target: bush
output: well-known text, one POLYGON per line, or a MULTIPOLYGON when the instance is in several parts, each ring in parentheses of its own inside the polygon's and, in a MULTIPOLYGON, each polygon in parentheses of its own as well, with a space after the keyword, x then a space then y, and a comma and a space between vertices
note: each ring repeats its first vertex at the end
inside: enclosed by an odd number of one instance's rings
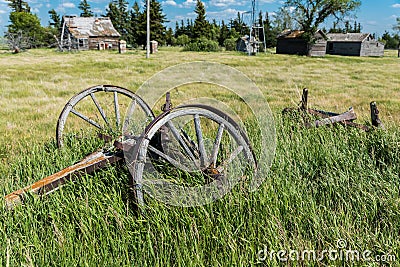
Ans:
POLYGON ((228 51, 234 51, 236 50, 236 46, 237 38, 229 38, 231 39, 226 39, 223 44, 227 52, 228 51))
POLYGON ((191 43, 187 44, 184 48, 184 51, 194 51, 201 52, 199 51, 208 52, 217 52, 221 50, 218 44, 218 42, 206 39, 207 38, 200 38, 191 43))
POLYGON ((189 44, 190 40, 189 36, 185 34, 181 34, 183 35, 179 35, 176 39, 176 40, 175 44, 180 46, 184 46, 188 44, 189 44))

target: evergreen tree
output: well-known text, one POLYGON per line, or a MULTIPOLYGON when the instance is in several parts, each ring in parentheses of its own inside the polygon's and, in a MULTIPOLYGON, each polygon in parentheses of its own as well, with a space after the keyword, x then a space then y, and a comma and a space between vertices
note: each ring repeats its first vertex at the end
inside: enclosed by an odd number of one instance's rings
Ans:
POLYGON ((248 31, 247 31, 243 29, 245 25, 242 20, 241 17, 240 12, 237 13, 237 18, 232 21, 231 24, 231 28, 235 29, 236 32, 242 34, 240 35, 248 34, 248 31))
POLYGON ((193 38, 194 36, 194 25, 192 20, 188 19, 187 18, 186 26, 184 28, 184 34, 188 36, 190 37, 188 38, 193 38))
POLYGON ((11 9, 11 12, 23 12, 30 13, 31 11, 29 6, 27 2, 22 0, 6 0, 8 3, 9 1, 8 5, 11 9))
POLYGON ((40 20, 36 15, 26 12, 11 12, 9 18, 11 23, 8 27, 8 31, 7 35, 14 34, 21 34, 29 40, 31 47, 35 47, 42 46, 45 33, 44 28, 40 25, 40 20))
POLYGON ((61 23, 61 18, 59 14, 54 10, 56 9, 51 9, 48 13, 50 17, 51 21, 49 23, 50 27, 51 26, 58 31, 60 31, 62 27, 61 23))
POLYGON ((349 21, 345 21, 345 24, 344 33, 348 33, 351 32, 351 28, 350 23, 349 21))
POLYGON ((124 39, 128 39, 128 31, 129 25, 128 20, 129 22, 128 2, 124 0, 112 0, 109 4, 106 10, 106 16, 110 18, 116 30, 121 34, 121 38, 124 39))
POLYGON ((135 46, 140 44, 144 44, 142 41, 146 39, 145 20, 144 14, 140 12, 140 8, 138 2, 137 4, 136 0, 130 12, 130 16, 128 30, 128 35, 127 42, 130 44, 135 46))
POLYGON ((83 12, 80 15, 80 17, 93 17, 93 11, 92 13, 91 8, 88 2, 86 1, 88 0, 83 0, 79 3, 78 8, 83 12))
MULTIPOLYGON (((40 20, 37 15, 30 13, 30 8, 27 2, 20 0, 6 0, 9 2, 9 6, 12 10, 9 16, 10 23, 6 34, 11 39, 13 39, 12 36, 19 36, 26 41, 28 47, 36 47, 44 45, 44 41, 46 37, 45 29, 41 25, 40 20)), ((13 49, 18 50, 17 44, 13 49)))
POLYGON ((341 33, 342 31, 343 30, 339 27, 338 26, 339 22, 338 21, 334 21, 333 24, 333 25, 329 30, 328 32, 331 33, 341 33))
POLYGON ((210 34, 210 26, 207 20, 206 19, 206 11, 204 5, 201 1, 202 0, 197 0, 195 10, 195 14, 196 12, 197 16, 194 22, 193 35, 194 38, 200 38, 202 37, 209 38, 210 34))
MULTIPOLYGON (((150 39, 157 41, 162 45, 166 43, 166 28, 163 24, 167 22, 166 17, 163 13, 161 5, 157 0, 150 0, 150 39)), ((147 1, 145 1, 144 6, 144 11, 140 13, 139 6, 136 2, 132 9, 130 23, 131 34, 135 36, 136 44, 141 45, 146 45, 147 19, 147 1)))
POLYGON ((266 47, 268 48, 275 47, 276 45, 276 37, 278 34, 278 33, 275 28, 273 28, 272 24, 269 17, 269 13, 267 11, 265 15, 264 25, 265 37, 266 47))
POLYGON ((168 28, 168 31, 167 29, 165 39, 166 45, 175 45, 176 41, 172 28, 168 28))
POLYGON ((380 40, 381 41, 384 43, 385 43, 385 48, 390 49, 397 49, 400 43, 400 38, 398 34, 396 34, 390 35, 388 31, 385 31, 385 32, 380 40))
POLYGON ((217 23, 215 19, 213 19, 212 23, 210 25, 210 32, 209 39, 214 41, 218 42, 220 34, 221 27, 220 29, 220 27, 217 23))
POLYGON ((222 20, 221 25, 219 39, 218 37, 218 42, 220 46, 223 46, 225 40, 230 38, 230 32, 228 27, 225 23, 224 20, 222 20))
POLYGON ((174 33, 174 37, 176 38, 180 35, 184 33, 179 25, 178 21, 177 23, 176 21, 174 33))
MULTIPOLYGON (((164 23, 168 22, 166 19, 166 15, 164 14, 160 3, 156 0, 151 0, 150 3, 150 39, 153 40, 158 41, 161 45, 165 44, 166 26, 165 28, 164 23)), ((144 26, 147 26, 146 25, 147 15, 145 11, 144 13, 144 26)), ((143 44, 145 44, 147 40, 143 40, 143 44)), ((147 4, 145 4, 145 9, 146 11, 147 5, 147 4)), ((145 27, 143 28, 146 29, 145 27)))
POLYGON ((399 17, 397 18, 396 19, 396 24, 393 28, 395 31, 400 32, 400 17, 399 17))

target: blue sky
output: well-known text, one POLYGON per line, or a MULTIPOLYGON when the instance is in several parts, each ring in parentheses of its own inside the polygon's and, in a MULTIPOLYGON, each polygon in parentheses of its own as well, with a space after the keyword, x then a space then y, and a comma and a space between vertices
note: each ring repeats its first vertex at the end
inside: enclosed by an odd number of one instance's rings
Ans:
MULTIPOLYGON (((380 37, 385 30, 391 30, 396 21, 396 17, 400 17, 400 0, 361 0, 362 4, 360 8, 356 13, 357 21, 361 23, 363 32, 375 33, 380 37)), ((226 21, 237 16, 237 12, 247 11, 251 9, 251 0, 204 0, 207 12, 207 18, 219 21, 223 19, 226 21)), ((27 0, 31 8, 33 13, 35 13, 40 17, 42 25, 47 25, 49 20, 48 11, 54 7, 60 15, 79 15, 78 5, 81 0, 58 0, 54 1, 46 0, 27 0)), ((161 0, 164 12, 170 22, 168 26, 174 27, 176 21, 189 18, 195 18, 194 8, 196 0, 161 0)), ((282 6, 282 1, 278 0, 258 0, 258 9, 264 12, 267 11, 272 13, 282 6)), ((0 36, 5 30, 8 23, 9 9, 5 0, 0 0, 0 36)), ((94 12, 99 15, 103 15, 110 0, 88 0, 94 12)), ((130 6, 134 3, 134 0, 129 0, 130 6)), ((138 1, 140 4, 143 0, 138 1)))

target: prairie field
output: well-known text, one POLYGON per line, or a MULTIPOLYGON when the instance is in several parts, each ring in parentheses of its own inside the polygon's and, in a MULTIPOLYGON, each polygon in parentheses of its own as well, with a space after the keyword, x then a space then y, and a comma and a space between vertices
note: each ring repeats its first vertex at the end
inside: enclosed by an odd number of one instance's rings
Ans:
MULTIPOLYGON (((147 60, 144 51, 130 51, 125 54, 109 51, 89 51, 74 53, 60 53, 47 49, 30 50, 21 54, 0 53, 0 191, 5 195, 72 164, 96 148, 91 143, 58 149, 55 140, 55 131, 58 117, 68 100, 75 94, 88 87, 104 84, 120 86, 135 91, 153 75, 166 68, 182 63, 197 61, 206 61, 224 64, 241 71, 259 87, 267 100, 274 116, 277 147, 271 169, 260 189, 253 193, 237 187, 222 199, 201 207, 179 208, 166 205, 149 198, 146 206, 139 212, 130 207, 128 172, 124 167, 111 167, 83 177, 47 197, 29 197, 26 203, 10 211, 3 204, 0 208, 0 266, 261 266, 400 266, 400 90, 399 59, 396 51, 386 51, 383 58, 368 58, 333 56, 317 58, 276 54, 272 51, 252 57, 234 52, 206 53, 183 52, 176 48, 161 48, 147 60), (370 125, 370 101, 376 101, 386 130, 378 129, 367 133, 357 129, 339 126, 305 129, 300 122, 302 117, 287 117, 280 113, 286 107, 298 107, 303 87, 309 89, 309 106, 341 114, 353 106, 358 117, 357 122, 370 125), (302 252, 309 249, 319 252, 329 249, 371 251, 369 259, 322 258, 317 260, 294 260, 288 262, 276 255, 279 250, 302 252), (345 246, 337 247, 340 240, 345 246)), ((192 98, 209 97, 234 105, 238 103, 237 99, 224 90, 205 85, 176 88, 171 92, 173 104, 178 104, 192 98)), ((240 115, 247 119, 247 109, 238 107, 240 115)), ((156 114, 160 114, 161 100, 153 108, 156 114)), ((245 123, 251 136, 251 119, 245 123)), ((256 143, 260 141, 255 134, 249 138, 256 143)))

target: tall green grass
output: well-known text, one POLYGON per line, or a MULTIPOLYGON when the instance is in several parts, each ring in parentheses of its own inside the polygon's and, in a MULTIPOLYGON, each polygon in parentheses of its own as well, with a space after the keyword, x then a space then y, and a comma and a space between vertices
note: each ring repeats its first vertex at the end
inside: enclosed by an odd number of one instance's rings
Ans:
MULTIPOLYGON (((400 137, 398 127, 389 127, 388 131, 378 130, 368 133, 355 129, 338 126, 314 129, 305 129, 289 118, 276 114, 277 136, 277 152, 271 171, 259 190, 251 193, 238 187, 224 198, 206 206, 191 208, 170 207, 150 199, 147 206, 139 213, 132 209, 128 176, 125 168, 113 167, 83 177, 74 183, 70 183, 54 194, 42 198, 32 197, 25 205, 8 212, 4 207, 0 211, 0 266, 19 266, 25 264, 29 266, 241 266, 259 265, 276 266, 282 264, 276 260, 258 261, 257 252, 266 246, 271 250, 309 249, 322 250, 336 247, 337 239, 347 240, 348 248, 372 251, 372 255, 391 254, 400 256, 398 233, 400 232, 399 190, 400 186, 400 137)), ((1 168, 1 175, 7 183, 1 187, 7 193, 30 182, 41 175, 47 175, 76 160, 92 148, 57 150, 54 143, 50 142, 44 146, 29 147, 21 157, 6 168, 1 168)), ((360 266, 381 264, 358 262, 330 262, 326 260, 319 262, 290 262, 288 266, 346 266, 351 265, 360 266)))
MULTIPOLYGON (((338 239, 346 240, 349 248, 361 251, 369 249, 373 255, 392 254, 400 258, 399 174, 400 162, 399 112, 400 108, 398 60, 394 51, 389 51, 384 58, 361 58, 330 56, 318 58, 266 54, 250 57, 231 52, 211 53, 180 52, 172 48, 162 48, 147 61, 139 50, 121 55, 109 51, 62 54, 44 50, 34 50, 16 55, 0 53, 0 191, 5 195, 76 162, 97 147, 97 143, 74 144, 68 149, 58 150, 53 139, 57 117, 68 99, 76 92, 97 84, 115 84, 135 90, 154 73, 178 63, 202 60, 222 63, 237 68, 252 79, 261 89, 276 115, 277 139, 276 156, 269 174, 259 191, 251 193, 238 186, 224 198, 206 206, 191 208, 170 207, 150 199, 147 206, 139 213, 134 210, 130 196, 129 177, 125 167, 115 166, 81 178, 49 196, 41 198, 30 196, 26 204, 11 211, 0 207, 0 266, 247 266, 256 265, 277 266, 281 265, 298 266, 361 266, 400 265, 398 261, 389 263, 357 262, 301 262, 281 263, 275 260, 258 261, 258 252, 266 246, 270 250, 310 249, 321 250, 335 248, 338 239), (369 101, 377 100, 387 131, 378 130, 368 133, 355 129, 338 126, 314 129, 303 129, 296 121, 280 115, 280 110, 284 107, 297 105, 302 87, 310 88, 310 106, 340 112, 353 105, 362 123, 369 115, 369 101)), ((216 92, 196 90, 234 105, 238 100, 216 92)), ((259 134, 248 119, 244 124, 249 127, 252 141, 259 142, 259 134)), ((173 100, 175 104, 193 95, 176 91, 173 100)), ((248 111, 238 110, 247 119, 248 111)))

